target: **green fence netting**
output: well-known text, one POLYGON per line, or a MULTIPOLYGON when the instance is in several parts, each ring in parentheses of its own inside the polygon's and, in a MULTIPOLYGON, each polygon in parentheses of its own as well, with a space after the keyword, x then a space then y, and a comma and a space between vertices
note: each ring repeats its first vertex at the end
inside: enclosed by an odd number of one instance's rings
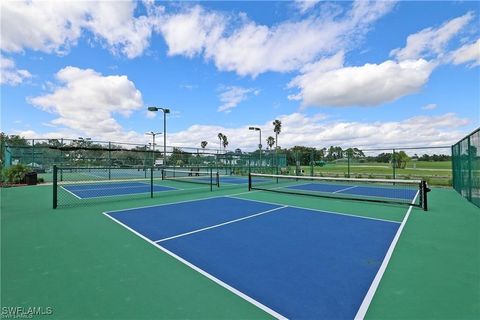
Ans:
POLYGON ((480 128, 479 128, 452 146, 452 163, 453 185, 454 189, 471 202, 480 208, 480 128))

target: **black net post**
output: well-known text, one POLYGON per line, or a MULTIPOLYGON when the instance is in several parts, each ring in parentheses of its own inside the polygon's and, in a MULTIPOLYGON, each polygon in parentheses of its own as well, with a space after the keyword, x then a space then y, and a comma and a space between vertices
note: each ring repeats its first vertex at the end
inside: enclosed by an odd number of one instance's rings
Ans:
POLYGON ((424 211, 427 211, 428 209, 427 193, 430 191, 425 180, 423 180, 422 179, 420 188, 421 196, 421 202, 420 204, 424 211))
POLYGON ((248 191, 251 191, 252 187, 252 177, 250 171, 248 174, 248 191))
POLYGON ((210 191, 213 191, 213 171, 211 167, 210 170, 210 191))
POLYGON ((57 167, 56 165, 53 165, 53 203, 53 209, 56 209, 58 205, 57 190, 58 186, 57 179, 58 177, 57 170, 58 172, 57 167))

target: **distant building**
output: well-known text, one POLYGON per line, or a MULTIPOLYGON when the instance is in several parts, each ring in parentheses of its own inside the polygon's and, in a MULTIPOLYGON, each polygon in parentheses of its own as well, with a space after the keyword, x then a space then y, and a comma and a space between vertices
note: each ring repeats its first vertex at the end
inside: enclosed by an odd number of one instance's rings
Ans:
POLYGON ((236 148, 238 149, 235 149, 235 154, 242 154, 242 152, 240 148, 236 148))

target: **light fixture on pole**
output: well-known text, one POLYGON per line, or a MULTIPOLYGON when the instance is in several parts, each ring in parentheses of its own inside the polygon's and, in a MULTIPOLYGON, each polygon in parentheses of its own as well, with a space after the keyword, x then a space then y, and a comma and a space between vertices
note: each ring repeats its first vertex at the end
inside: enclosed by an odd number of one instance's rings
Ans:
POLYGON ((157 132, 149 131, 151 132, 146 132, 145 135, 151 135, 153 139, 153 143, 152 144, 153 148, 153 152, 155 152, 155 139, 156 135, 162 134, 161 132, 157 132))
POLYGON ((150 111, 155 112, 160 110, 163 112, 164 116, 164 133, 163 131, 164 137, 164 163, 162 164, 166 165, 166 135, 167 137, 166 128, 166 114, 170 113, 170 109, 166 108, 152 107, 148 107, 148 111, 150 111))
POLYGON ((258 144, 259 151, 259 155, 260 167, 261 165, 262 148, 262 146, 261 141, 262 143, 261 134, 261 128, 257 127, 249 127, 249 130, 255 131, 259 131, 259 146, 258 144))

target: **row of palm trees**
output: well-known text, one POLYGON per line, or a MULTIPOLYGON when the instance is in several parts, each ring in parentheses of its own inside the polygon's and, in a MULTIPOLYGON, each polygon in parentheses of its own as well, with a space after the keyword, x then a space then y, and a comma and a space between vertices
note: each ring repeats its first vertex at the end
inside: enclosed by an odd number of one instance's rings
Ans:
MULTIPOLYGON (((280 120, 276 120, 272 122, 274 129, 273 130, 275 134, 275 138, 269 135, 267 139, 266 138, 267 145, 268 145, 271 150, 274 144, 276 150, 278 147, 278 136, 281 132, 282 126, 282 124, 280 120)), ((219 140, 220 148, 221 149, 223 145, 224 150, 225 150, 229 143, 227 136, 220 132, 217 136, 219 140)), ((201 149, 205 149, 208 144, 208 142, 204 140, 205 141, 201 141, 201 149)))

